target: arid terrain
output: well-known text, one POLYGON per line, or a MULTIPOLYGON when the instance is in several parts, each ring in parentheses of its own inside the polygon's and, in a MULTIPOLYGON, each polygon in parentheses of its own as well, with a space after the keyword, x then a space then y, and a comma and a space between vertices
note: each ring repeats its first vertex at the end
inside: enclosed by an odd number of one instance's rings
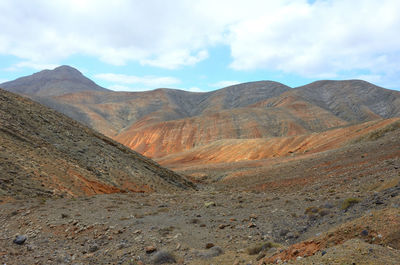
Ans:
POLYGON ((341 81, 320 81, 295 89, 275 82, 265 81, 242 84, 206 93, 192 93, 178 90, 162 89, 146 92, 110 92, 92 83, 72 68, 64 67, 8 82, 6 89, 23 94, 28 99, 0 89, 0 260, 1 264, 233 264, 399 264, 400 256, 400 93, 375 86, 361 80, 341 81), (30 100, 38 101, 59 111, 63 114, 30 100), (82 85, 70 90, 75 81, 82 85))
POLYGON ((156 163, 63 115, 29 100, 0 89, 0 115, 1 163, 2 169, 0 173, 2 184, 0 196, 12 198, 36 195, 43 196, 47 195, 74 196, 133 191, 137 192, 171 190, 190 187, 182 177, 171 171, 161 167, 156 163))

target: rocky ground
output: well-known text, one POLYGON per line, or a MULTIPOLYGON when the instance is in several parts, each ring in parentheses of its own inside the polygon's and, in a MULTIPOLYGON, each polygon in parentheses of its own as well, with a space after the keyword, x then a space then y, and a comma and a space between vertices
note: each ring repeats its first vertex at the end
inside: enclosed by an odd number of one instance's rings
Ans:
POLYGON ((219 191, 208 185, 195 192, 184 192, 173 194, 140 194, 136 193, 99 195, 88 197, 73 198, 17 200, 0 205, 0 263, 5 264, 162 264, 168 261, 184 264, 259 264, 289 260, 303 264, 349 264, 332 262, 336 260, 371 260, 370 264, 398 264, 400 253, 400 186, 396 185, 386 190, 363 197, 348 193, 333 197, 326 196, 324 191, 305 196, 295 193, 277 196, 271 193, 257 192, 239 192, 219 191), (372 257, 378 257, 383 263, 372 263, 372 257), (20 241, 26 240, 21 244, 13 242, 20 235, 20 241))
POLYGON ((0 199, 39 196, 77 196, 132 191, 136 192, 177 190, 193 187, 188 181, 175 173, 162 167, 149 159, 65 116, 30 100, 0 89, 0 199))
POLYGON ((0 264, 7 264, 195 264, 264 264, 277 263, 302 264, 399 264, 400 254, 400 129, 398 125, 373 132, 341 148, 315 154, 298 156, 294 154, 281 158, 221 165, 209 165, 205 168, 181 170, 197 184, 196 189, 178 189, 176 183, 192 184, 174 173, 130 151, 105 137, 86 128, 76 130, 80 125, 19 98, 14 100, 10 97, 1 97, 0 158, 0 191, 7 196, 0 197, 0 264), (126 189, 110 194, 67 193, 63 194, 35 192, 34 188, 47 189, 48 180, 61 178, 67 181, 74 179, 53 170, 64 167, 68 162, 95 180, 110 174, 115 182, 124 180, 120 174, 109 173, 125 167, 135 181, 154 182, 155 192, 141 193, 126 189), (43 120, 54 116, 54 121, 73 128, 60 130, 43 120), (83 139, 88 149, 79 153, 77 139, 83 139), (97 160, 99 151, 104 152, 104 162, 97 160), (20 113, 23 105, 31 107, 29 112, 20 113), (87 173, 87 165, 98 174, 87 173), (44 145, 47 151, 41 153, 44 145), (19 166, 15 170, 9 166, 19 166))

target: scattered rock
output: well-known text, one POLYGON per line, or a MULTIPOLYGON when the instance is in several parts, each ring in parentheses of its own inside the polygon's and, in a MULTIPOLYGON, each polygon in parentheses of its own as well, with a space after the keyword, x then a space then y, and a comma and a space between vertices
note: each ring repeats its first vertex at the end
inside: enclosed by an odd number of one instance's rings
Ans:
POLYGON ((209 249, 215 246, 213 243, 207 243, 205 247, 207 249, 209 249))
POLYGON ((330 212, 330 210, 326 209, 319 209, 321 210, 317 213, 321 216, 325 216, 329 214, 330 212))
POLYGON ((88 251, 90 252, 88 253, 92 253, 97 251, 98 249, 99 251, 99 248, 97 244, 94 244, 90 246, 88 251))
POLYGON ((321 208, 324 208, 331 209, 335 206, 334 205, 330 203, 328 203, 324 204, 321 208))
POLYGON ((282 238, 283 237, 286 236, 289 232, 290 231, 286 229, 282 229, 279 234, 282 238))
POLYGON ((229 225, 224 224, 220 224, 218 227, 219 229, 223 229, 229 225))
POLYGON ((207 202, 203 204, 205 205, 204 206, 207 208, 211 207, 215 207, 216 205, 216 203, 214 202, 207 202))
POLYGON ((223 254, 223 249, 217 246, 213 246, 213 247, 205 251, 199 252, 197 253, 197 257, 204 259, 207 259, 218 256, 222 254, 223 254))
POLYGON ((256 224, 252 222, 251 221, 248 225, 248 228, 255 228, 256 226, 256 224))
POLYGON ((256 219, 259 217, 255 214, 251 214, 249 217, 249 218, 256 219))
POLYGON ((15 239, 14 238, 13 243, 20 245, 24 244, 27 239, 28 238, 24 235, 17 235, 15 239))
POLYGON ((63 218, 67 218, 70 216, 68 214, 63 213, 61 214, 61 218, 65 219, 63 218))
POLYGON ((32 251, 36 248, 32 245, 27 245, 26 247, 27 251, 32 251))
POLYGON ((299 237, 295 234, 296 233, 290 232, 286 234, 286 238, 290 239, 299 237))
POLYGON ((152 258, 152 263, 155 264, 161 264, 172 263, 176 263, 176 259, 175 258, 171 253, 164 251, 157 251, 152 258))
POLYGON ((196 224, 200 223, 200 220, 196 218, 194 218, 190 220, 191 225, 192 224, 196 224))
POLYGON ((157 249, 155 246, 151 245, 152 246, 146 246, 145 248, 145 252, 148 254, 155 252, 157 249))
POLYGON ((123 249, 128 247, 128 246, 127 242, 122 242, 120 243, 119 243, 117 247, 119 248, 117 249, 123 249))

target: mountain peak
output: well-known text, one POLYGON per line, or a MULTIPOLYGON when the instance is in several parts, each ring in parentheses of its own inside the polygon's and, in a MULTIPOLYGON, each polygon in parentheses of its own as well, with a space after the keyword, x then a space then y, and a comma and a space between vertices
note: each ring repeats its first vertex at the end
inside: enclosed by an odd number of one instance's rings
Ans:
POLYGON ((91 80, 84 76, 79 70, 67 65, 63 65, 51 70, 44 70, 33 74, 29 76, 22 77, 15 80, 0 84, 0 87, 12 92, 33 96, 54 96, 84 91, 109 91, 106 89, 99 86, 91 80))
POLYGON ((76 73, 83 74, 80 71, 73 67, 66 65, 62 65, 60 66, 59 66, 53 69, 53 71, 58 72, 63 72, 76 73))

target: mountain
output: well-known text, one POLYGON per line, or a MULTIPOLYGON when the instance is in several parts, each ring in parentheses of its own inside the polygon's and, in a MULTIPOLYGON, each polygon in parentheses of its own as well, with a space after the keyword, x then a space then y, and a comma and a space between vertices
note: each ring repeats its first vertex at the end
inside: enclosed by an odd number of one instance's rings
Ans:
POLYGON ((292 93, 298 96, 304 98, 308 101, 314 104, 330 111, 336 116, 353 123, 361 122, 379 118, 388 118, 400 116, 400 92, 386 89, 361 80, 331 81, 318 81, 295 89, 292 93))
POLYGON ((95 84, 93 81, 82 75, 83 74, 76 69, 66 65, 55 68, 54 70, 44 70, 29 76, 18 78, 18 79, 0 84, 0 87, 11 92, 31 96, 44 97, 53 96, 83 91, 108 91, 108 90, 95 84))
MULTIPOLYGON (((279 158, 288 159, 306 157, 311 155, 341 148, 352 143, 361 137, 367 137, 371 134, 379 135, 382 132, 389 131, 400 127, 400 118, 391 118, 393 119, 376 120, 359 124, 337 128, 318 133, 312 133, 281 137, 256 138, 252 139, 229 139, 214 141, 210 143, 193 148, 183 152, 178 152, 156 158, 157 162, 172 169, 183 170, 186 168, 197 167, 196 172, 203 172, 207 171, 207 167, 212 164, 217 164, 221 166, 225 164, 232 166, 237 162, 256 161, 279 158)), ((238 164, 238 167, 248 168, 248 167, 238 164)))
POLYGON ((0 89, 0 140, 1 144, 0 161, 0 197, 7 197, 65 195, 74 196, 121 192, 150 192, 155 191, 159 192, 193 188, 192 184, 179 175, 158 165, 150 159, 146 158, 97 132, 63 115, 30 100, 0 89))
MULTIPOLYGON (((220 160, 231 155, 218 152, 226 144, 232 148, 257 145, 268 146, 275 141, 293 141, 294 145, 316 143, 324 138, 323 134, 316 136, 316 134, 335 129, 339 136, 343 132, 351 132, 355 134, 342 139, 349 139, 358 135, 355 131, 346 127, 363 123, 396 117, 400 117, 400 92, 382 88, 361 80, 330 81, 325 80, 294 88, 273 81, 264 81, 244 83, 205 93, 197 93, 165 88, 141 92, 84 91, 53 96, 43 96, 31 95, 32 98, 77 120, 148 157, 155 158, 166 165, 165 161, 187 161, 189 157, 200 163, 220 160), (205 149, 211 154, 204 156, 205 149), (202 152, 200 157, 195 152, 202 152), (198 157, 208 158, 207 161, 198 157), (216 157, 217 152, 221 157, 216 157)), ((259 154, 252 154, 253 159, 274 155, 287 155, 286 147, 273 153, 258 147, 252 150, 259 150, 259 154)), ((249 156, 243 152, 246 148, 234 155, 234 161, 247 160, 249 156)), ((309 150, 321 150, 316 147, 310 147, 309 150)), ((231 149, 225 148, 226 152, 231 149)))
POLYGON ((212 92, 204 93, 195 93, 172 89, 157 89, 152 91, 138 92, 97 92, 93 91, 61 95, 60 96, 35 98, 38 101, 57 110, 102 132, 109 136, 114 137, 130 126, 142 119, 154 122, 160 122, 194 117, 206 113, 246 106, 271 97, 277 96, 284 92, 289 90, 290 88, 282 84, 269 81, 259 81, 233 86, 212 92))
POLYGON ((311 119, 291 112, 290 110, 282 108, 265 109, 261 108, 251 108, 238 108, 210 113, 190 118, 161 122, 157 122, 146 120, 140 120, 115 137, 116 140, 133 149, 147 156, 154 157, 161 157, 170 154, 185 151, 197 147, 206 145, 217 141, 231 139, 254 139, 284 136, 298 135, 322 130, 346 124, 347 123, 330 114, 322 110, 311 119))
POLYGON ((113 92, 109 93, 89 92, 70 94, 52 98, 54 107, 65 113, 83 122, 113 138, 127 146, 149 157, 159 158, 210 144, 216 141, 231 139, 259 139, 271 137, 287 137, 325 131, 329 129, 375 120, 400 116, 400 93, 375 86, 367 82, 350 80, 351 81, 324 81, 293 89, 278 83, 263 81, 242 84, 207 93, 194 93, 176 90, 165 89, 143 92, 121 93, 113 92), (72 115, 65 111, 66 106, 76 109, 72 115))
POLYGON ((23 97, 0 90, 0 228, 2 232, 0 243, 0 260, 2 264, 64 263, 95 264, 159 264, 167 262, 189 264, 267 264, 280 262, 294 264, 397 264, 400 258, 400 137, 399 92, 384 89, 360 80, 320 81, 295 89, 278 83, 266 81, 247 83, 206 93, 194 93, 171 89, 160 89, 144 92, 83 91, 54 96, 30 96, 114 138, 113 140, 63 115, 23 97), (175 173, 136 153, 125 146, 133 148, 180 173, 175 173), (184 179, 183 175, 198 183, 194 191, 194 184, 184 179))

